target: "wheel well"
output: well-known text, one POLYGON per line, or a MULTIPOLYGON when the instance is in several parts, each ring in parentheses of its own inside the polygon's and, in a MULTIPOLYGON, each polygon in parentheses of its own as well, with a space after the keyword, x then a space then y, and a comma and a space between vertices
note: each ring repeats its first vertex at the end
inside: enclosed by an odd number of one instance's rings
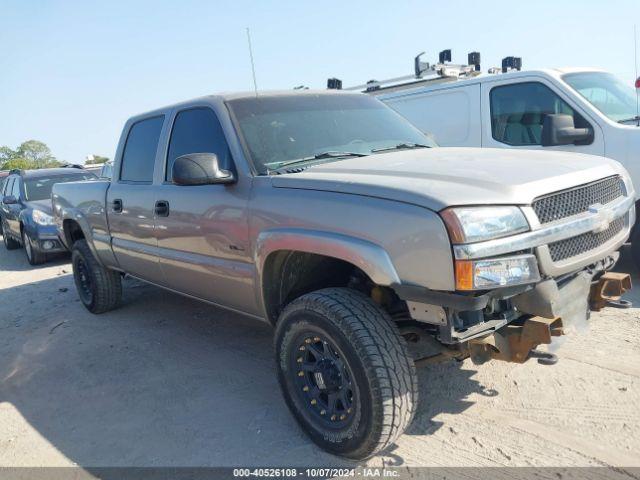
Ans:
POLYGON ((85 238, 84 234, 80 226, 77 222, 73 220, 68 219, 63 221, 63 228, 65 239, 65 243, 70 247, 78 240, 85 238))
POLYGON ((323 255, 296 251, 285 250, 274 252, 268 256, 264 266, 262 287, 265 306, 269 319, 274 325, 283 308, 293 300, 305 294, 319 289, 331 287, 350 287, 361 291, 367 295, 371 295, 374 288, 386 290, 396 296, 388 287, 378 287, 361 269, 350 263, 340 259, 323 255))

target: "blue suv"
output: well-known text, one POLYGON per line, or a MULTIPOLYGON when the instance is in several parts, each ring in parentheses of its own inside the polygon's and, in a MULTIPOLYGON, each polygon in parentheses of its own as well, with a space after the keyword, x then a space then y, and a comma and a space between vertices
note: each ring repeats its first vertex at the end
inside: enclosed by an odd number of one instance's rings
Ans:
POLYGON ((30 264, 35 265, 46 262, 47 254, 67 251, 58 236, 52 215, 52 207, 51 196, 52 186, 57 183, 96 179, 95 174, 76 168, 57 168, 53 169, 27 170, 12 170, 0 185, 0 225, 5 247, 10 250, 23 246, 30 264))

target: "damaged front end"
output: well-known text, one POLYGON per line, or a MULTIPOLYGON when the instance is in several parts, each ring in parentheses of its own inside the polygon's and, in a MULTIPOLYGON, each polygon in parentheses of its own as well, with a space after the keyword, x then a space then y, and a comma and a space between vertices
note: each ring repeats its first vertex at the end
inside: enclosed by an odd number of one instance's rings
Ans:
POLYGON ((635 222, 635 191, 627 176, 615 175, 538 197, 529 206, 509 207, 461 207, 445 209, 440 213, 452 243, 455 278, 455 292, 440 292, 407 285, 393 286, 398 297, 406 302, 410 318, 424 329, 433 339, 424 341, 431 348, 421 351, 410 344, 418 365, 444 358, 470 358, 478 363, 494 359, 520 363, 535 355, 538 345, 551 344, 552 338, 586 328, 590 310, 598 311, 606 306, 630 306, 620 298, 632 286, 629 274, 611 272, 619 257, 618 249, 625 243, 635 222))
POLYGON ((547 279, 529 288, 497 290, 480 296, 466 297, 455 296, 441 297, 440 301, 448 306, 438 306, 416 301, 415 292, 412 288, 400 288, 396 291, 407 303, 412 318, 418 322, 401 325, 400 330, 407 340, 417 367, 453 358, 462 359, 470 357, 474 363, 481 364, 492 359, 518 363, 522 363, 533 357, 538 357, 541 363, 554 364, 553 355, 535 351, 538 346, 551 344, 553 338, 586 329, 590 311, 598 311, 609 305, 618 306, 622 295, 632 288, 630 274, 605 271, 603 262, 598 265, 558 279, 547 279), (466 307, 481 307, 476 309, 459 310, 466 307))

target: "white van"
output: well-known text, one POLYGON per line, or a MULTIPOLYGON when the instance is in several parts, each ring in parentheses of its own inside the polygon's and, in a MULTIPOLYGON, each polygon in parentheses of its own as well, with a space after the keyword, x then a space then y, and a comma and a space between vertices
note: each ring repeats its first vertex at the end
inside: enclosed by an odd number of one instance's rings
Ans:
MULTIPOLYGON (((426 82, 422 85, 372 89, 369 93, 374 94, 431 136, 440 146, 454 146, 562 150, 605 156, 621 162, 630 173, 634 182, 640 186, 640 128, 637 116, 636 92, 613 75, 604 71, 593 69, 566 68, 528 71, 511 71, 503 74, 483 75, 447 82, 426 82)), ((636 228, 633 236, 636 261, 640 264, 640 228, 636 228)))

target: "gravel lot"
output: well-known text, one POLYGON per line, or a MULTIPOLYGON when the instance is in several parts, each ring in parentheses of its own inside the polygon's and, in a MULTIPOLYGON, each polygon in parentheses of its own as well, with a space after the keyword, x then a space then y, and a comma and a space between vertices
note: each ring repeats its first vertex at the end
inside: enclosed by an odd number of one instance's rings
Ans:
MULTIPOLYGON (((274 372, 270 326, 131 280, 126 280, 124 304, 119 310, 95 317, 88 313, 78 301, 66 257, 38 268, 29 267, 21 250, 9 252, 0 247, 0 466, 120 466, 353 465, 349 462, 324 453, 305 438, 282 401, 274 372)), ((468 362, 443 364, 420 371, 421 407, 413 426, 392 451, 368 461, 371 465, 488 466, 640 466, 640 311, 636 308, 625 310, 612 309, 593 315, 589 332, 567 339, 558 352, 561 361, 555 366, 541 366, 533 361, 520 365, 492 362, 479 367, 468 362)), ((640 300, 637 290, 627 298, 640 300)))

